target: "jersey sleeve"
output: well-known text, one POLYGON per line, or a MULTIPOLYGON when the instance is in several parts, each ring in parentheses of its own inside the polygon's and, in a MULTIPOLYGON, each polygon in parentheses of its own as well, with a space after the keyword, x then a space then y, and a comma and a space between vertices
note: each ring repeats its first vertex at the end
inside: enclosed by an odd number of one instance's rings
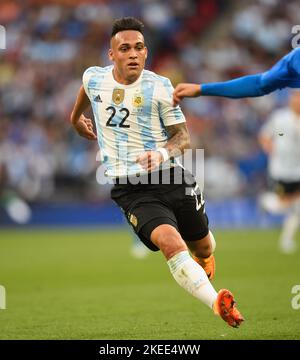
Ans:
POLYGON ((82 78, 82 83, 87 96, 90 98, 89 85, 92 77, 96 70, 96 69, 95 65, 94 67, 90 67, 84 71, 82 78))
POLYGON ((289 64, 291 72, 292 72, 297 76, 299 77, 300 75, 300 48, 296 48, 290 53, 289 64))
POLYGON ((246 76, 223 82, 204 84, 201 85, 201 94, 205 96, 215 96, 226 97, 236 99, 247 97, 257 97, 266 94, 261 87, 261 80, 262 74, 257 74, 255 75, 250 75, 246 76))
POLYGON ((185 117, 179 106, 173 107, 173 98, 172 96, 174 89, 169 79, 165 79, 165 80, 159 83, 157 96, 158 96, 159 115, 165 126, 175 125, 176 124, 186 122, 185 117))
POLYGON ((265 94, 269 93, 278 89, 282 89, 286 86, 285 81, 290 75, 289 58, 289 56, 286 56, 281 59, 269 70, 262 74, 261 82, 261 86, 262 90, 265 94))
POLYGON ((282 58, 269 70, 262 74, 261 83, 261 87, 264 93, 269 93, 275 90, 284 88, 288 86, 295 87, 295 84, 293 85, 300 74, 300 49, 295 49, 282 58))
POLYGON ((205 84, 201 85, 201 91, 202 95, 217 96, 232 98, 257 97, 268 94, 278 89, 284 88, 290 85, 290 79, 292 79, 300 74, 300 49, 295 49, 281 59, 270 69, 264 73, 253 75, 249 75, 235 79, 223 82, 205 84))

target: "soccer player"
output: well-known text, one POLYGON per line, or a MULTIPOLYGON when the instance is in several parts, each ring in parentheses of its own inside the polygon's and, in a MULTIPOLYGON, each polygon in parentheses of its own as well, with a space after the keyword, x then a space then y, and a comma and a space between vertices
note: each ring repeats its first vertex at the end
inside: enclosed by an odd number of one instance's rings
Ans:
POLYGON ((90 140, 98 140, 107 174, 115 182, 110 195, 124 213, 128 221, 140 239, 152 251, 161 250, 166 259, 170 270, 177 283, 212 309, 214 313, 221 316, 230 326, 238 327, 244 319, 236 308, 232 293, 225 289, 216 292, 208 278, 214 276, 213 236, 208 227, 208 219, 205 213, 203 197, 191 174, 186 172, 178 163, 175 158, 189 147, 189 136, 184 117, 179 107, 172 107, 172 96, 173 88, 169 80, 152 72, 144 70, 147 54, 143 34, 143 24, 135 18, 124 18, 114 21, 108 55, 114 65, 105 67, 94 66, 87 69, 83 75, 83 85, 80 89, 71 117, 71 121, 78 134, 90 140), (94 134, 92 121, 82 114, 92 104, 98 136, 94 134), (164 181, 165 175, 170 180, 168 184, 164 181), (156 180, 148 182, 156 175, 156 180))
POLYGON ((270 93, 276 90, 288 87, 293 88, 300 88, 300 48, 296 48, 289 53, 280 60, 269 70, 264 73, 246 76, 223 82, 203 84, 190 84, 186 83, 178 84, 175 89, 173 95, 173 100, 174 106, 178 105, 182 99, 186 97, 211 96, 216 96, 232 98, 259 97, 270 93))
POLYGON ((263 126, 259 136, 260 143, 265 152, 269 155, 269 175, 273 182, 275 194, 265 194, 261 199, 261 205, 267 210, 272 213, 282 213, 286 214, 283 224, 279 242, 280 250, 285 253, 291 253, 295 251, 296 245, 294 238, 297 229, 299 225, 300 215, 300 112, 300 90, 294 90, 291 95, 289 101, 289 107, 275 111, 263 126))

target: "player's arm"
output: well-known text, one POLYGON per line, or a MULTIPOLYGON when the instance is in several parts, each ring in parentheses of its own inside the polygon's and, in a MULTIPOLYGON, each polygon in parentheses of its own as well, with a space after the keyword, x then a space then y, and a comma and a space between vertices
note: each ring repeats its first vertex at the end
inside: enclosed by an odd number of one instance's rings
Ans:
POLYGON ((174 125, 168 126, 166 128, 169 138, 165 146, 163 147, 167 150, 169 158, 174 158, 181 155, 184 151, 185 149, 190 148, 190 138, 188 130, 185 122, 177 124, 174 125))
POLYGON ((170 159, 181 155, 185 149, 190 146, 190 140, 188 131, 186 126, 184 114, 182 112, 179 106, 173 107, 172 101, 172 96, 174 89, 169 79, 164 78, 162 81, 158 81, 155 96, 158 100, 158 116, 162 124, 162 130, 166 130, 167 134, 167 140, 163 147, 156 149, 156 151, 147 151, 138 156, 137 162, 141 164, 143 168, 152 171, 162 163, 170 159))
POLYGON ((188 130, 185 122, 181 122, 183 123, 175 124, 170 126, 166 126, 166 130, 168 134, 169 138, 167 142, 164 147, 159 149, 156 151, 147 151, 138 156, 137 161, 139 163, 148 171, 152 171, 158 167, 161 163, 168 160, 168 159, 177 157, 181 155, 184 151, 184 149, 190 148, 190 138, 188 130))
POLYGON ((258 141, 261 147, 266 154, 269 155, 272 153, 273 149, 274 136, 277 131, 276 129, 278 128, 277 124, 278 114, 277 112, 274 112, 268 119, 264 124, 260 130, 258 136, 258 141))
POLYGON ((211 96, 217 96, 221 97, 234 98, 255 97, 264 95, 269 92, 264 91, 261 85, 262 74, 257 74, 255 75, 250 75, 227 81, 223 82, 212 83, 206 84, 190 84, 186 83, 178 84, 175 89, 173 96, 173 102, 175 106, 186 97, 211 96))
POLYGON ((273 147, 273 143, 272 138, 273 137, 267 136, 264 134, 260 134, 258 137, 258 139, 259 143, 263 150, 267 155, 270 155, 272 151, 273 147))
POLYGON ((90 102, 88 97, 86 94, 83 86, 81 86, 79 90, 75 104, 73 109, 71 115, 70 119, 73 126, 79 135, 87 139, 92 140, 98 139, 93 130, 93 124, 91 119, 86 118, 82 113, 90 106, 90 102))
POLYGON ((252 75, 243 76, 229 81, 204 84, 179 84, 175 89, 173 96, 173 102, 176 106, 184 97, 211 96, 217 96, 231 98, 259 97, 270 93, 287 85, 285 80, 293 75, 296 77, 300 75, 300 49, 296 49, 281 59, 269 70, 263 73, 252 75))

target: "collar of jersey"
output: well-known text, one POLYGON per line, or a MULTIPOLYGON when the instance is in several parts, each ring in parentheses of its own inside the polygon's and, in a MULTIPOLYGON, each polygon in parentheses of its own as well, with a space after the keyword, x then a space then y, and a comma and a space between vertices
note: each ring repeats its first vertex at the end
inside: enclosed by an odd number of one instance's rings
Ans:
POLYGON ((118 86, 124 88, 130 88, 135 86, 141 79, 143 75, 144 69, 142 71, 140 75, 136 81, 132 83, 127 85, 123 84, 120 83, 116 81, 113 74, 113 69, 115 68, 112 68, 111 73, 110 73, 114 83, 118 86))

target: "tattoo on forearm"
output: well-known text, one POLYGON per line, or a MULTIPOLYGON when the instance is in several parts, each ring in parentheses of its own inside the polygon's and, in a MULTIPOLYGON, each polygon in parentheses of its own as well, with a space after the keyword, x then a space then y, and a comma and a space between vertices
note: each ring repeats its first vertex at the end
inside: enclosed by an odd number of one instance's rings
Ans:
POLYGON ((169 137, 169 139, 164 147, 168 150, 170 158, 171 157, 176 157, 181 155, 185 149, 190 147, 190 139, 188 130, 185 123, 182 123, 178 124, 166 127, 169 137))

